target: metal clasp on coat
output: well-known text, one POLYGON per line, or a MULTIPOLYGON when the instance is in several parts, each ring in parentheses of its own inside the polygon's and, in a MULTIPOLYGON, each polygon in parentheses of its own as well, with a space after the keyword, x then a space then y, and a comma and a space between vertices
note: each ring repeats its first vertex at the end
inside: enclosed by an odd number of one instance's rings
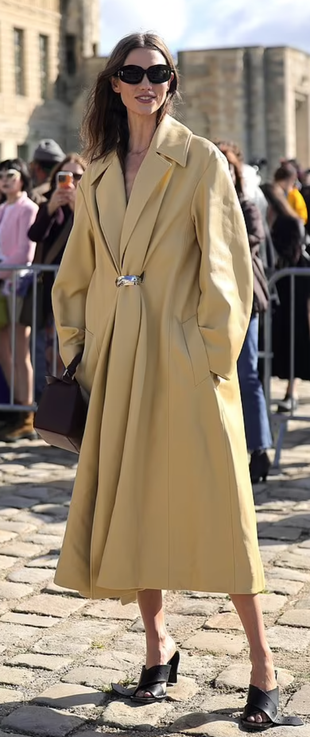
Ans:
POLYGON ((144 274, 143 272, 142 275, 138 276, 139 275, 122 275, 118 277, 115 281, 116 286, 118 287, 123 286, 134 286, 139 285, 143 282, 144 274))

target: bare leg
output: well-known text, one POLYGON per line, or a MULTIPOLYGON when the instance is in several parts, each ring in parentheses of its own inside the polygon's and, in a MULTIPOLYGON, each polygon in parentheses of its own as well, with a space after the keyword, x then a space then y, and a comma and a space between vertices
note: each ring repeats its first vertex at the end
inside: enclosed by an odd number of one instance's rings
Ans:
POLYGON ((31 405, 33 400, 33 370, 30 353, 30 338, 31 328, 16 323, 16 347, 15 360, 16 364, 17 392, 21 403, 25 405, 31 405))
POLYGON ((0 334, 0 362, 3 373, 6 381, 10 388, 11 381, 12 363, 11 348, 10 333, 11 327, 6 327, 1 329, 0 334))
POLYGON ((294 378, 293 380, 289 380, 287 385, 286 394, 288 396, 295 397, 296 395, 296 381, 294 378))
MULTIPOLYGON (((167 663, 174 653, 176 648, 174 640, 168 634, 166 629, 163 605, 162 590, 145 590, 138 593, 138 602, 145 629, 146 643, 146 668, 167 663)), ((146 698, 152 694, 142 690, 138 695, 146 698)))
MULTIPOLYGON (((272 655, 266 636, 263 618, 260 600, 258 595, 231 595, 231 599, 234 605, 242 623, 249 643, 250 653, 250 658, 252 666, 251 679, 251 684, 256 686, 262 690, 267 691, 274 689, 277 685, 276 681, 272 655)), ((264 715, 257 714, 256 717, 249 717, 249 721, 255 721, 259 723, 268 720, 264 715)))

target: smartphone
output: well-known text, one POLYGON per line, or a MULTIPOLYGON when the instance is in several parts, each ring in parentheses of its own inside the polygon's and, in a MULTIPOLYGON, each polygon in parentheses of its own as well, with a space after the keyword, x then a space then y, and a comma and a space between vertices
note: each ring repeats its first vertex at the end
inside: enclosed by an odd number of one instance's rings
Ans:
POLYGON ((64 188, 64 189, 68 188, 72 183, 73 185, 73 176, 71 172, 59 171, 56 176, 56 180, 57 188, 60 189, 64 188))

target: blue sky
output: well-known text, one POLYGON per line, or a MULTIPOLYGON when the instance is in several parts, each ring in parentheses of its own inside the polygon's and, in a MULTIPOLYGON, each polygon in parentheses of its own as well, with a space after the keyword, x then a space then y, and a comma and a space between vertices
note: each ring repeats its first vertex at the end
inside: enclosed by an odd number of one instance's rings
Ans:
POLYGON ((135 31, 155 31, 163 37, 173 53, 178 50, 247 45, 288 45, 310 52, 310 0, 212 0, 152 0, 100 0, 101 8, 101 53, 107 55, 122 36, 135 31))

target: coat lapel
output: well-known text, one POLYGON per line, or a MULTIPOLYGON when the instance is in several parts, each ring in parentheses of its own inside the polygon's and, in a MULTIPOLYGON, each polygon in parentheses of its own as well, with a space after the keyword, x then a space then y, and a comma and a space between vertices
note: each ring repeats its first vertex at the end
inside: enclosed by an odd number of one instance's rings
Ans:
POLYGON ((186 166, 189 143, 192 136, 192 132, 167 114, 158 127, 153 138, 150 148, 137 174, 127 208, 122 231, 120 250, 121 266, 131 240, 134 236, 134 251, 142 267, 163 198, 176 164, 186 166))
MULTIPOLYGON (((122 265, 127 246, 146 205, 148 205, 147 210, 147 217, 143 219, 143 240, 138 239, 135 242, 135 252, 138 257, 137 248, 147 249, 156 219, 166 188, 168 184, 173 166, 171 162, 159 156, 156 151, 150 149, 137 174, 128 204, 123 226, 120 247, 120 260, 122 265)), ((139 251, 139 262, 142 255, 139 251)))
POLYGON ((117 272, 121 273, 125 258, 131 239, 136 235, 133 256, 136 270, 143 265, 163 198, 176 164, 186 167, 189 144, 192 134, 187 128, 172 118, 167 114, 156 130, 149 150, 137 174, 128 204, 127 205, 124 179, 119 159, 115 153, 111 154, 103 161, 99 161, 93 165, 91 181, 96 187, 95 196, 99 224, 117 272))
POLYGON ((102 171, 102 164, 97 174, 97 183, 95 196, 99 223, 111 256, 117 271, 119 272, 120 256, 120 243, 127 204, 123 176, 119 160, 117 155, 112 155, 105 163, 104 171, 102 171))

